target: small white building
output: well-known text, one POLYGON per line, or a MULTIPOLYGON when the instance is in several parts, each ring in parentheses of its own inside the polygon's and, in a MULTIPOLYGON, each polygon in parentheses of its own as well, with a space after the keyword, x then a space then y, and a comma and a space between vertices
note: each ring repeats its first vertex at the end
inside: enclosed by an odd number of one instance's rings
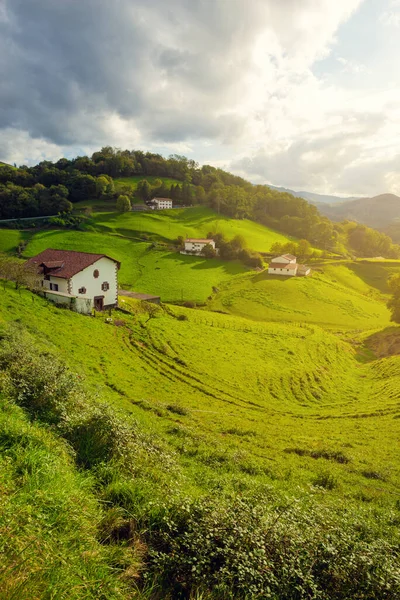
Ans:
POLYGON ((296 264, 297 261, 296 256, 289 254, 285 254, 278 257, 273 258, 270 263, 275 263, 292 264, 296 264))
POLYGON ((47 249, 26 262, 29 267, 37 268, 42 293, 46 297, 56 303, 69 305, 71 309, 84 314, 91 314, 93 308, 99 311, 118 306, 118 271, 121 265, 118 261, 104 254, 96 254, 65 250, 47 249))
POLYGON ((311 271, 310 267, 306 266, 307 265, 298 264, 296 256, 290 254, 286 254, 275 258, 271 259, 268 269, 268 273, 277 275, 286 276, 305 276, 309 275, 311 271))
POLYGON ((184 250, 181 250, 181 254, 201 255, 205 246, 210 245, 215 249, 215 241, 212 239, 203 239, 187 238, 184 242, 184 250))
POLYGON ((150 203, 156 210, 171 209, 172 209, 173 205, 172 200, 168 198, 153 198, 150 203))

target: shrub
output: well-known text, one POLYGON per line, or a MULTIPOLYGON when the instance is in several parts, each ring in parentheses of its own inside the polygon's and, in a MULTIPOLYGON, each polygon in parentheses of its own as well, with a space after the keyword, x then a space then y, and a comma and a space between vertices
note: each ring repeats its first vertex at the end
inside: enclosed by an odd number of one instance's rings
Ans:
POLYGON ((298 600, 308 598, 323 600, 342 600, 347 599, 392 600, 400 595, 400 584, 397 565, 399 549, 379 538, 379 533, 364 522, 366 514, 336 513, 331 509, 306 506, 293 502, 288 505, 274 507, 264 497, 254 498, 236 498, 232 501, 210 498, 191 503, 186 501, 167 509, 148 536, 150 547, 150 572, 161 576, 165 596, 169 593, 175 598, 194 597, 197 592, 211 598, 298 600))
POLYGON ((131 210, 131 203, 129 197, 126 195, 120 195, 117 200, 116 205, 116 210, 120 212, 127 212, 131 210))
POLYGON ((166 407, 169 411, 179 415, 185 416, 189 414, 189 411, 184 407, 180 405, 176 404, 171 404, 166 407))
POLYGON ((324 488, 328 490, 332 490, 338 486, 336 478, 330 473, 328 472, 323 472, 319 474, 318 474, 313 481, 313 485, 324 488))
POLYGON ((81 403, 82 390, 77 376, 70 372, 63 363, 49 353, 40 353, 26 334, 16 328, 10 330, 4 337, 0 346, 0 370, 5 371, 3 378, 2 387, 16 403, 26 409, 33 418, 40 418, 51 423, 56 423, 66 416, 73 406, 77 408, 81 403))

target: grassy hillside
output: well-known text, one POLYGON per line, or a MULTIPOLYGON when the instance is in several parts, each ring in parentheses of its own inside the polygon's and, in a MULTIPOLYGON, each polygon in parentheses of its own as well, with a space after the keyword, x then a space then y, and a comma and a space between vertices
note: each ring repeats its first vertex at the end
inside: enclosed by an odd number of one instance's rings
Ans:
MULTIPOLYGON (((18 367, 14 385, 23 385, 15 400, 21 402, 40 374, 36 407, 40 419, 53 419, 52 433, 34 429, 23 414, 12 408, 0 440, 11 459, 2 475, 10 492, 6 522, 14 527, 26 510, 34 515, 25 527, 16 532, 6 549, 7 571, 18 575, 17 583, 11 576, 7 600, 20 584, 26 599, 34 589, 38 597, 50 598, 49 589, 63 598, 118 598, 146 582, 138 576, 142 568, 163 577, 160 588, 137 598, 179 598, 183 584, 203 591, 202 598, 220 598, 210 591, 218 582, 226 597, 245 598, 243 591, 270 572, 249 555, 260 531, 259 545, 265 542, 265 522, 282 524, 271 528, 277 537, 267 551, 273 572, 261 586, 276 586, 274 598, 296 600, 298 585, 305 589, 305 572, 327 598, 356 597, 356 590, 365 589, 365 598, 384 598, 382 580, 395 589, 396 531, 400 469, 397 447, 400 418, 400 355, 376 360, 372 343, 352 331, 349 343, 313 324, 263 323, 207 311, 162 307, 150 319, 143 304, 125 298, 122 304, 125 312, 114 311, 112 325, 102 316, 91 318, 58 308, 24 290, 6 286, 0 311, 0 331, 6 331, 9 323, 18 323, 18 331, 27 331, 46 354, 30 375, 31 355, 18 367), (126 460, 128 431, 107 413, 95 412, 95 422, 78 389, 78 408, 63 410, 62 394, 69 394, 72 380, 65 386, 60 375, 46 409, 43 382, 56 370, 48 369, 51 354, 68 363, 98 398, 121 411, 126 424, 132 414, 141 432, 134 435, 134 473, 118 462, 86 464, 93 452, 105 451, 103 435, 112 435, 125 449, 117 461, 126 460), (243 551, 252 574, 245 581, 235 579, 227 556, 221 559, 230 575, 224 584, 218 569, 204 566, 211 560, 214 544, 235 556, 235 565, 241 565, 243 551), (319 568, 314 570, 321 543, 330 545, 335 557, 325 556, 321 564, 337 566, 338 555, 345 566, 338 584, 329 591, 319 568), (300 566, 302 584, 287 578, 275 554, 284 550, 284 565, 292 564, 303 547, 300 566), (259 498, 263 513, 233 504, 224 509, 227 498, 239 498, 259 498), (71 441, 74 459, 86 465, 84 473, 74 472, 63 442, 52 437, 55 433, 71 441), (24 548, 33 535, 44 542, 43 554, 33 548, 25 562, 24 548), (198 580, 193 573, 191 557, 203 554, 198 580), (218 509, 207 500, 190 508, 193 499, 218 496, 218 509), (50 464, 47 456, 53 444, 59 444, 50 464), (243 532, 228 533, 239 522, 243 532), (31 448, 41 448, 33 463, 31 448), (242 549, 228 547, 237 538, 242 549), (88 558, 75 567, 75 561, 88 553, 88 558), (256 526, 255 515, 267 520, 256 526), (292 547, 286 544, 289 529, 292 547), (199 581, 206 581, 206 592, 199 581)), ((17 341, 14 348, 19 361, 24 346, 17 341)), ((4 367, 4 348, 0 354, 0 368, 4 367)), ((376 300, 365 298, 374 311, 376 300)), ((295 279, 309 284, 317 279, 295 279)))
POLYGON ((135 175, 137 176, 123 177, 113 179, 118 190, 118 186, 128 186, 135 190, 136 190, 138 182, 145 179, 153 186, 156 180, 160 180, 164 182, 168 186, 166 187, 171 187, 171 185, 182 185, 182 181, 173 178, 167 177, 159 177, 155 176, 143 175, 135 175))
POLYGON ((247 268, 237 262, 230 262, 180 255, 174 247, 168 244, 179 236, 204 237, 210 230, 224 233, 229 240, 236 235, 242 235, 250 248, 268 250, 275 241, 284 242, 288 239, 272 230, 250 221, 239 221, 220 216, 205 207, 146 213, 96 213, 89 231, 63 230, 43 230, 35 232, 20 232, 13 230, 0 230, 0 250, 10 252, 23 240, 30 241, 24 251, 24 257, 30 257, 49 247, 107 254, 121 261, 120 282, 121 287, 133 288, 137 291, 160 295, 164 301, 179 301, 184 300, 203 302, 211 295, 213 287, 217 287, 239 274, 246 272, 247 268))
POLYGON ((0 252, 10 253, 15 251, 19 244, 23 241, 29 239, 30 236, 28 232, 23 232, 16 230, 0 229, 0 252))
POLYGON ((181 255, 176 250, 161 246, 154 248, 151 244, 132 240, 118 235, 107 235, 91 232, 65 231, 43 231, 36 234, 29 243, 24 253, 26 257, 33 256, 49 247, 61 249, 72 249, 81 251, 105 253, 122 262, 119 278, 120 287, 132 287, 137 291, 160 295, 164 301, 174 301, 187 300, 204 302, 211 293, 213 286, 218 286, 224 281, 239 273, 245 272, 246 268, 236 262, 228 262, 181 255))
POLYGON ((103 516, 101 507, 92 495, 92 479, 75 470, 69 447, 53 433, 37 423, 31 423, 24 412, 0 395, 0 550, 2 557, 0 575, 0 596, 4 599, 12 599, 17 592, 20 600, 42 599, 55 597, 76 600, 84 598, 96 600, 100 598, 117 600, 122 598, 125 585, 116 579, 111 548, 98 542, 97 527, 103 516))
POLYGON ((189 470, 196 469, 195 481, 203 488, 222 475, 231 486, 231 471, 247 480, 250 472, 265 481, 276 481, 278 486, 306 485, 326 469, 337 478, 339 494, 354 497, 364 492, 390 500, 392 486, 400 483, 395 437, 398 433, 399 393, 400 361, 398 357, 365 364, 357 361, 353 347, 315 326, 301 325, 252 323, 247 320, 208 312, 176 308, 171 315, 162 311, 143 327, 147 317, 138 313, 138 304, 126 299, 122 305, 132 311, 132 316, 115 314, 116 325, 106 325, 103 318, 91 319, 56 308, 26 292, 19 294, 8 287, 2 312, 2 322, 15 321, 25 325, 49 347, 55 347, 61 356, 88 378, 90 384, 112 403, 135 413, 142 423, 166 437, 180 453, 189 470), (337 453, 347 454, 350 462, 338 463, 335 459, 315 460, 308 452, 337 453), (362 470, 380 471, 391 483, 364 481, 362 470), (209 467, 222 460, 217 474, 209 467), (186 315, 186 322, 173 317, 179 314, 186 315), (183 412, 168 407, 181 406, 183 412))
POLYGON ((223 284, 219 292, 211 301, 209 305, 211 309, 218 310, 260 321, 273 321, 303 323, 314 323, 331 328, 372 329, 384 326, 389 323, 389 313, 378 291, 369 284, 369 280, 350 265, 328 265, 315 266, 311 277, 303 278, 286 278, 270 275, 265 271, 257 274, 249 273, 223 284))
POLYGON ((146 234, 152 239, 171 241, 179 236, 186 237, 205 237, 209 232, 222 233, 229 240, 238 235, 242 235, 251 250, 268 252, 274 242, 286 243, 290 238, 250 220, 235 220, 218 214, 214 211, 205 207, 195 207, 191 208, 153 212, 126 213, 122 214, 114 213, 105 213, 94 216, 95 226, 107 232, 113 232, 129 236, 142 236, 146 234))

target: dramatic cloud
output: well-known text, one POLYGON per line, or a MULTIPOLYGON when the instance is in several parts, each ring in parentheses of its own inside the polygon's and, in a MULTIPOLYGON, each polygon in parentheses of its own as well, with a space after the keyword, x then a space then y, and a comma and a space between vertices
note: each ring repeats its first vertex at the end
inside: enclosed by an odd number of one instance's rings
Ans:
MULTIPOLYGON (((231 167, 249 178, 321 191, 344 191, 358 193, 362 187, 347 174, 350 163, 362 175, 362 164, 376 161, 381 182, 397 186, 392 157, 378 157, 377 138, 386 129, 393 139, 392 117, 398 109, 400 98, 396 93, 376 97, 373 89, 362 95, 343 86, 341 81, 313 73, 313 64, 324 64, 338 41, 338 31, 362 4, 362 0, 282 0, 214 0, 117 0, 111 3, 104 0, 62 0, 0 0, 0 58, 2 81, 0 88, 0 159, 21 163, 92 151, 104 145, 188 153, 194 158, 231 167)), ((342 52, 334 61, 344 76, 363 76, 371 67, 342 52)), ((387 22, 395 23, 396 5, 387 0, 380 27, 387 29, 387 22)))

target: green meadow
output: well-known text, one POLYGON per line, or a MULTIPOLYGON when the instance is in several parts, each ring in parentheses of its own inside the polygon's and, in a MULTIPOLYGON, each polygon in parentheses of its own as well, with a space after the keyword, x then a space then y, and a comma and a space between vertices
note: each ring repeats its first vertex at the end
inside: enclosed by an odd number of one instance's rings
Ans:
MULTIPOLYGON (((209 303, 209 308, 252 319, 258 321, 273 321, 303 323, 314 323, 328 328, 372 329, 389 324, 389 316, 384 299, 362 271, 359 275, 352 265, 314 265, 312 275, 306 278, 294 277, 283 277, 270 275, 265 271, 258 273, 247 273, 223 284, 219 292, 209 303)), ((396 268, 400 269, 400 262, 396 268)))
POLYGON ((114 213, 102 213, 94 217, 95 227, 109 233, 117 233, 130 237, 147 235, 150 239, 172 241, 179 236, 201 238, 207 236, 209 232, 224 234, 229 241, 237 235, 242 236, 251 250, 268 252, 274 242, 285 243, 290 240, 284 235, 264 226, 249 220, 235 220, 218 214, 214 211, 205 207, 193 207, 191 208, 177 209, 161 211, 126 213, 122 214, 114 213))
MULTIPOLYGON (((304 490, 323 472, 329 472, 336 481, 332 494, 353 501, 365 497, 381 506, 395 502, 400 476, 396 438, 399 432, 400 402, 400 358, 396 356, 380 359, 360 360, 365 342, 352 333, 351 341, 312 324, 266 323, 211 312, 178 308, 161 309, 150 321, 136 301, 121 299, 125 314, 114 313, 115 324, 107 324, 102 316, 93 319, 59 309, 26 291, 15 291, 9 286, 5 290, 0 324, 16 322, 25 327, 46 347, 53 350, 83 377, 101 397, 118 408, 132 413, 149 432, 153 431, 167 441, 181 457, 192 487, 205 491, 220 478, 231 488, 233 473, 247 485, 254 479, 288 490, 303 486, 304 490), (365 477, 364 472, 378 473, 377 479, 365 477)), ((381 327, 387 325, 388 319, 382 318, 381 327)))
POLYGON ((181 255, 171 243, 179 236, 188 237, 205 237, 209 231, 221 232, 229 239, 241 234, 251 249, 268 251, 273 243, 289 241, 286 237, 272 230, 247 220, 239 221, 222 217, 210 209, 200 207, 147 213, 96 213, 91 224, 86 231, 66 230, 45 230, 23 233, 13 230, 0 230, 0 244, 4 251, 13 251, 22 239, 30 240, 24 251, 24 257, 34 256, 48 247, 108 254, 121 262, 119 282, 121 287, 161 296, 163 301, 174 302, 183 300, 203 303, 210 297, 213 289, 249 270, 238 261, 228 262, 217 259, 209 260, 199 257, 181 255))
POLYGON ((400 420, 400 327, 392 324, 387 306, 387 277, 400 271, 400 261, 314 261, 311 277, 284 278, 250 270, 239 263, 179 255, 171 243, 177 236, 205 236, 210 230, 224 233, 228 239, 242 234, 250 248, 268 251, 272 243, 288 239, 253 222, 228 220, 203 207, 152 213, 96 213, 86 230, 0 231, 0 249, 11 254, 23 240, 25 259, 49 247, 107 254, 121 261, 119 286, 162 296, 161 307, 123 297, 111 315, 83 316, 55 306, 27 290, 5 281, 1 285, 0 326, 0 504, 0 551, 6 559, 0 567, 0 596, 6 600, 40 598, 150 600, 250 598, 343 600, 348 598, 393 600, 399 596, 400 457, 398 447, 400 420), (191 300, 202 305, 193 309, 171 303, 191 300))
POLYGON ((119 283, 122 288, 132 288, 136 291, 160 295, 164 301, 175 301, 188 300, 203 303, 212 293, 212 288, 246 270, 239 262, 225 262, 217 259, 210 261, 203 258, 181 255, 174 249, 161 244, 155 248, 150 243, 134 241, 122 236, 91 232, 63 231, 40 231, 31 240, 24 252, 25 257, 33 256, 49 247, 60 249, 72 249, 85 252, 104 253, 120 261, 121 265, 119 283))
POLYGON ((157 180, 161 180, 169 187, 177 184, 181 185, 182 183, 181 181, 173 178, 165 177, 150 176, 136 175, 138 176, 123 177, 114 179, 114 182, 118 188, 118 186, 128 186, 136 190, 138 182, 144 179, 148 181, 150 185, 154 185, 157 180))
POLYGON ((9 253, 15 252, 16 249, 21 242, 29 238, 29 233, 16 230, 8 229, 0 229, 0 252, 9 253))

